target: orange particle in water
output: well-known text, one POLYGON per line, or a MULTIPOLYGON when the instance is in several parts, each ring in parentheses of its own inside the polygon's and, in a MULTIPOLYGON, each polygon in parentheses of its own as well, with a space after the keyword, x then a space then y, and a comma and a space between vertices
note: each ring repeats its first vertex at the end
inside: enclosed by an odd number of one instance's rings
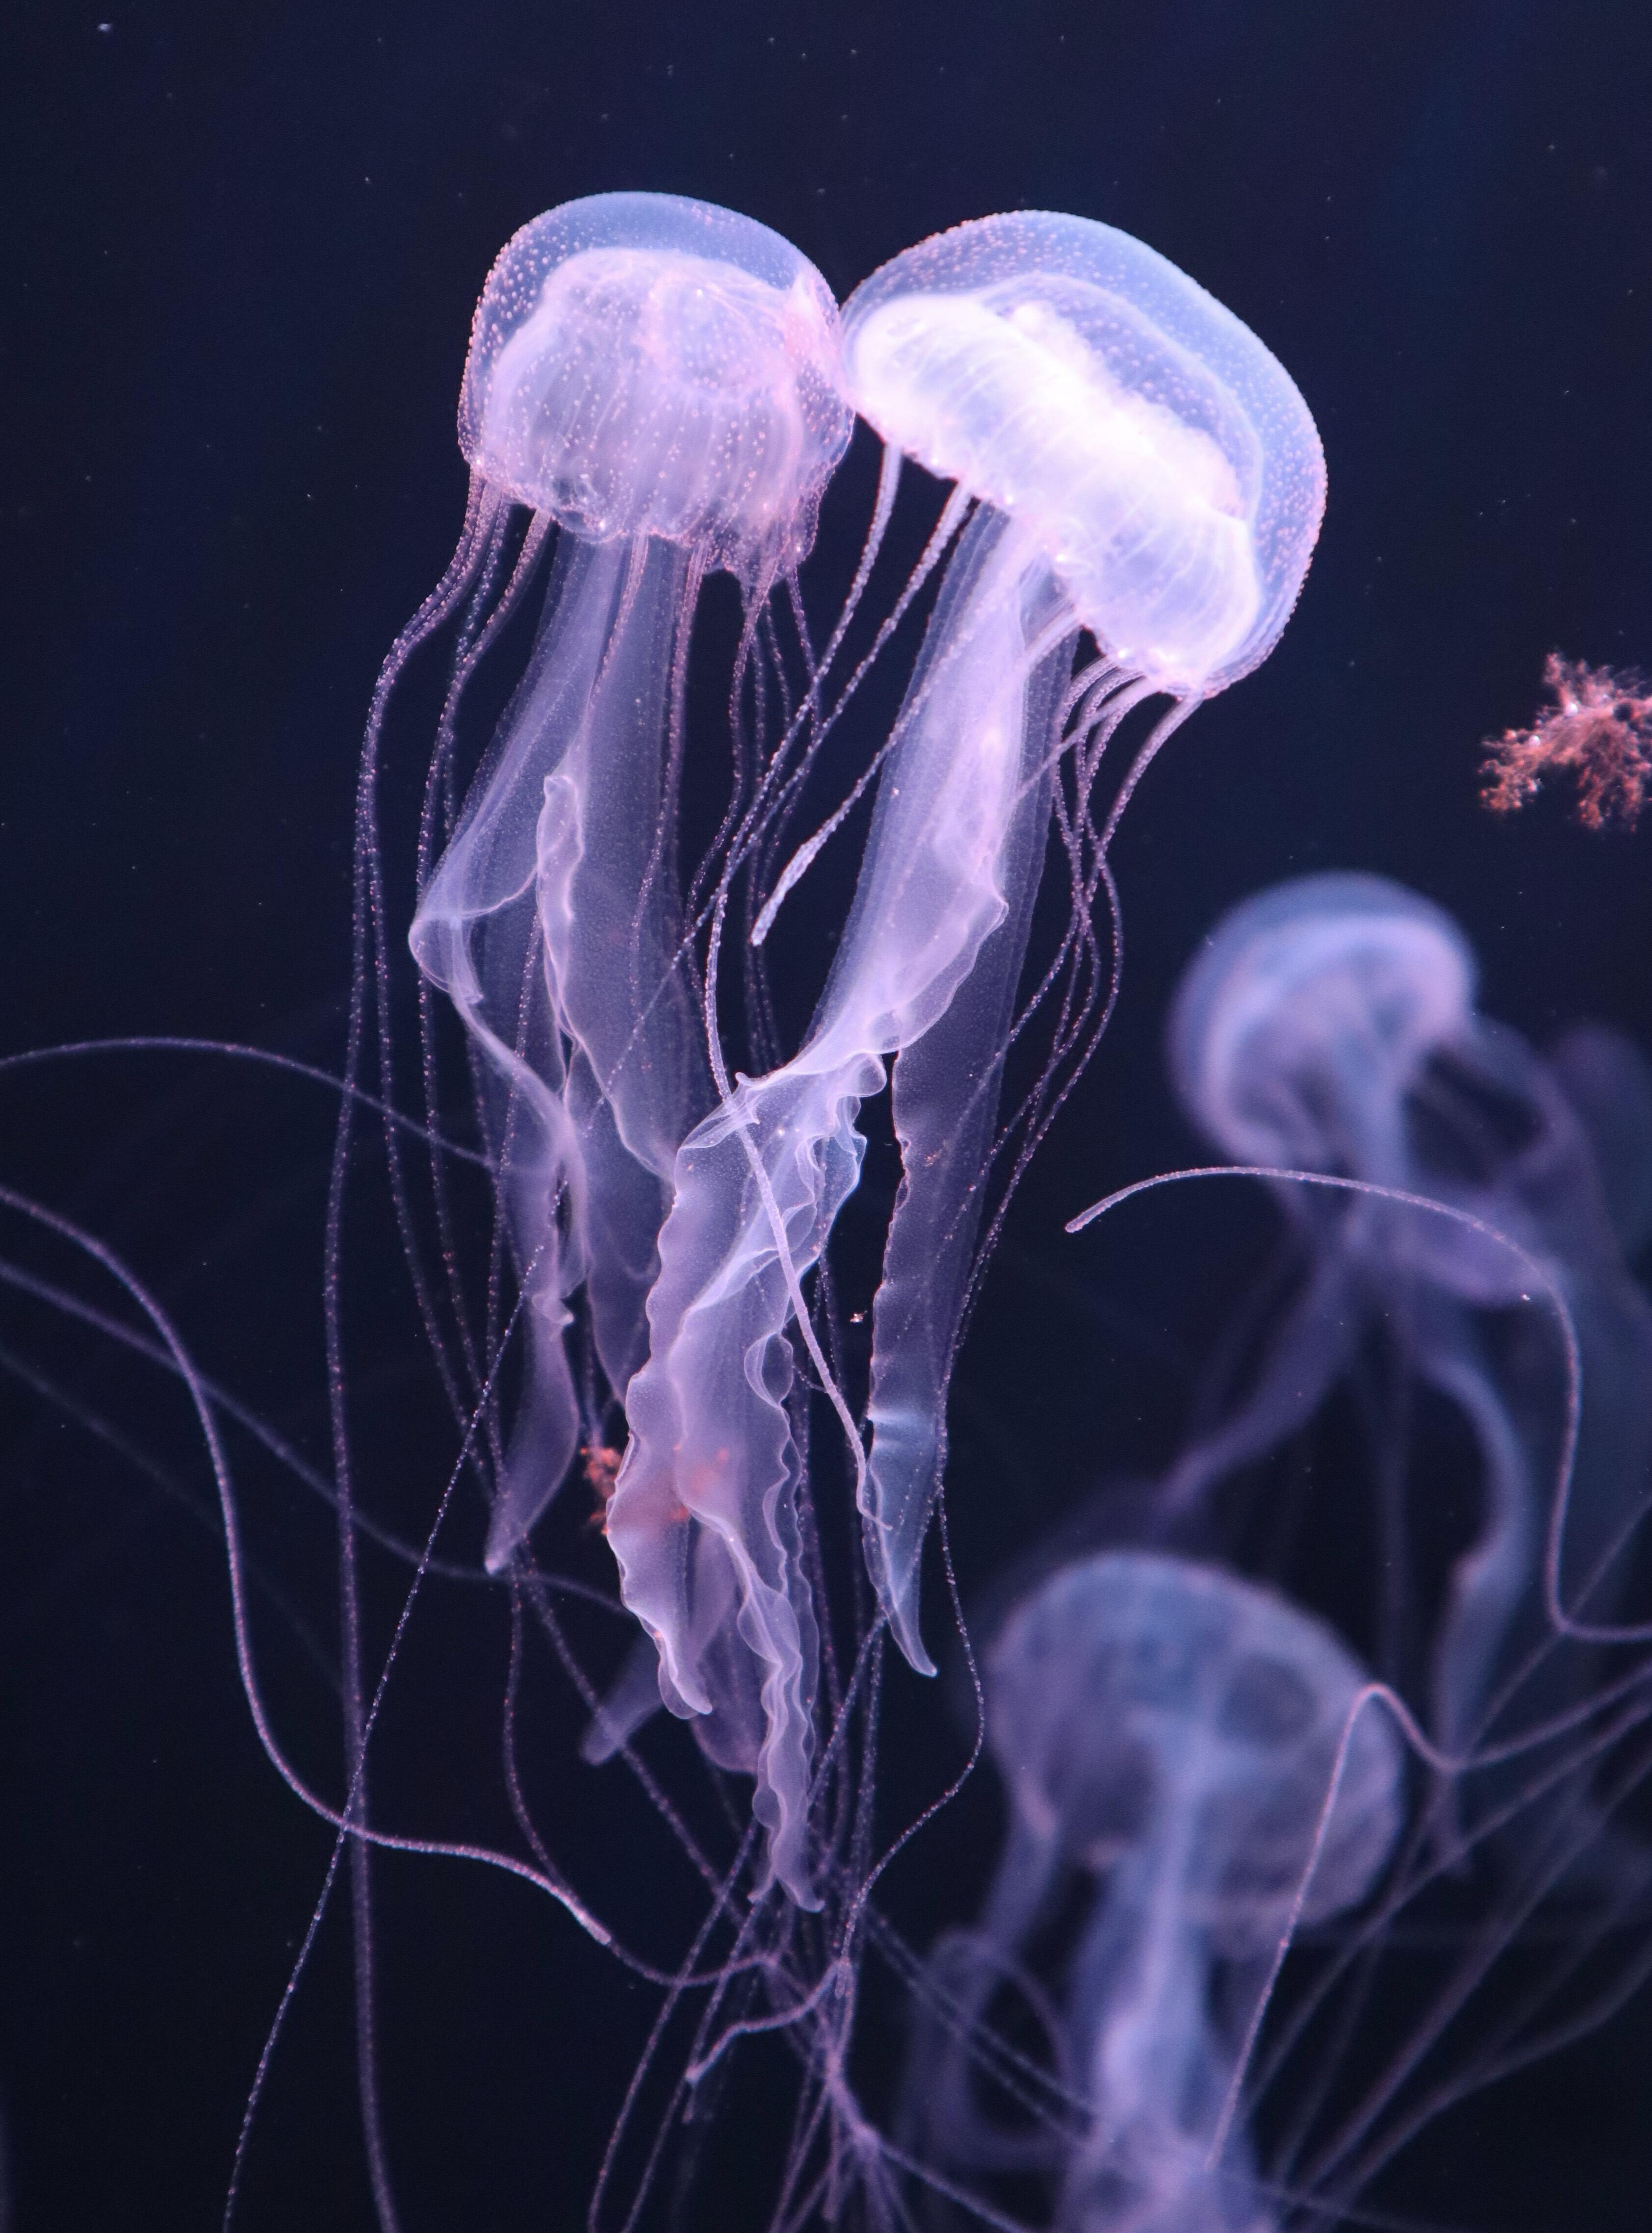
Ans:
POLYGON ((1577 787, 1577 819, 1587 828, 1599 830, 1611 823, 1632 829, 1639 819, 1652 778, 1652 693, 1643 678, 1550 654, 1545 666, 1545 684, 1556 703, 1540 711, 1530 729, 1510 730, 1486 743, 1482 799, 1495 812, 1517 811, 1536 794, 1545 777, 1556 770, 1571 775, 1577 787))
POLYGON ((617 1475, 622 1459, 622 1451, 605 1445, 589 1445, 581 1449, 582 1467, 588 1484, 596 1498, 596 1505, 587 1523, 589 1527, 605 1533, 608 1506, 614 1494, 617 1475))

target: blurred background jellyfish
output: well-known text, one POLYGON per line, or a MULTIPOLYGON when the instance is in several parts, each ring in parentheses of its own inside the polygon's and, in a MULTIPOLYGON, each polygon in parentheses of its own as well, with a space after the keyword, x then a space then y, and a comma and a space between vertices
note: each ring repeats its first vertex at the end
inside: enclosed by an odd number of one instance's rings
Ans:
MULTIPOLYGON (((715 1598, 696 1604, 682 1520, 715 1530, 733 1567, 739 1628, 764 1727, 758 1803, 776 1869, 795 1898, 813 1898, 803 1839, 810 1737, 796 1513, 802 1464, 785 1404, 794 1367, 784 1330, 794 1322, 849 1440, 870 1572, 895 1637, 914 1668, 933 1671, 918 1631, 917 1560, 944 1462, 946 1398, 985 1196, 1005 1052, 1014 1032, 1032 907, 1053 820, 1071 885, 1071 929, 1030 1001, 1054 999, 1057 1044, 1022 1121, 1022 1159, 1093 1039, 1102 975, 1089 910, 1106 875, 1107 840, 1139 771, 1189 710, 1267 656, 1298 594, 1324 508, 1324 462, 1311 416, 1287 374, 1249 330, 1161 257, 1114 229, 1069 216, 1013 213, 961 226, 897 257, 857 290, 844 314, 848 391, 887 446, 868 566, 906 456, 955 485, 925 563, 957 535, 904 704, 876 760, 878 791, 853 902, 825 990, 798 1052, 763 1076, 741 1077, 680 1149, 649 1310, 650 1353, 626 1396, 631 1438, 608 1520, 628 1601, 660 1646, 661 1692, 677 1710, 727 1711, 726 1615, 715 1598), (882 1089, 894 1058, 893 1119, 902 1168, 873 1313, 868 1455, 802 1289, 862 1169, 861 1102, 882 1089), (1089 797, 1102 751, 1128 708, 1156 692, 1172 699, 1098 833, 1089 797)), ((783 870, 752 929, 756 941, 845 813, 840 808, 783 870)))
MULTIPOLYGON (((1011 1610, 984 1657, 987 1736, 1008 1804, 1005 1842, 979 1924, 942 1935, 919 1984, 906 2091, 907 2140, 917 2159, 950 2182, 1031 2178, 1054 2190, 1047 2223, 1070 2233, 1260 2233, 1278 2222, 1235 2111, 1245 2059, 1287 1945, 1297 1931, 1358 1906, 1376 1886, 1402 1826, 1402 1756, 1394 1722, 1355 1659, 1325 1626, 1272 1592, 1216 1569, 1154 1553, 1116 1552, 1060 1566, 1011 1610)), ((966 2207, 970 2222, 1011 2223, 1000 2211, 966 2207)))
MULTIPOLYGON (((1571 1032, 1545 1061, 1520 1036, 1476 1012, 1474 957, 1450 918, 1419 895, 1374 876, 1327 875, 1291 881, 1244 902, 1219 923, 1180 985, 1169 1027, 1173 1078, 1188 1115, 1235 1162, 1338 1175, 1446 1204, 1448 1216, 1374 1195, 1275 1183, 1288 1237, 1275 1273, 1223 1347, 1196 1426, 1156 1490, 1158 1524, 1173 1530, 1231 1476, 1276 1450, 1315 1416, 1340 1382, 1365 1377, 1377 1591, 1374 1648, 1377 1671, 1416 1699, 1442 1752, 1467 1762, 1491 1737, 1523 1730, 1528 1747, 1551 1715, 1558 1741, 1576 1744, 1577 1710, 1593 1680, 1592 1657, 1561 1631, 1611 1638, 1652 1466, 1652 1312, 1624 1260, 1645 1230, 1644 1183, 1652 1165, 1652 1073, 1629 1042, 1597 1028, 1571 1032), (1454 1520, 1419 1507, 1415 1443, 1441 1430, 1427 1412, 1433 1396, 1467 1429, 1445 1493, 1454 1520), (1571 1373, 1564 1312, 1575 1333, 1582 1399, 1574 1453, 1569 1444, 1571 1373)), ((1483 1768, 1458 1786, 1471 1816, 1507 1799, 1507 1775, 1483 1768)))

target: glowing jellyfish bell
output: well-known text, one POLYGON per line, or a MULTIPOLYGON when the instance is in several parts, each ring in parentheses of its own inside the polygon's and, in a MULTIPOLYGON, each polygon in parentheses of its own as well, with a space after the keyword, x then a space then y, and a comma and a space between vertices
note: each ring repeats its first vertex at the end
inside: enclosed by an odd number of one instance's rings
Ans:
POLYGON ((888 444, 1009 516, 1027 547, 1026 564, 1047 570, 1110 663, 1180 700, 1209 697, 1261 662, 1277 641, 1298 596, 1320 526, 1325 489, 1324 456, 1311 413, 1285 368, 1239 320, 1154 250, 1109 226, 1070 215, 1031 212, 992 216, 938 235, 892 260, 858 289, 845 309, 845 352, 854 402, 888 444))
POLYGON ((476 312, 459 408, 460 447, 486 486, 597 544, 658 537, 759 586, 801 562, 813 542, 820 494, 848 439, 847 415, 838 395, 836 306, 823 278, 797 250, 759 222, 711 204, 662 194, 631 192, 592 196, 546 212, 515 234, 493 265, 476 312))
POLYGON ((626 192, 569 202, 515 234, 492 268, 476 313, 459 413, 461 445, 473 472, 469 571, 485 594, 511 506, 530 507, 527 537, 498 609, 460 656, 462 674, 513 603, 554 526, 556 560, 530 666, 418 908, 411 944, 424 974, 449 994, 485 1060, 486 1123, 529 1311, 526 1375, 488 1538, 489 1566, 504 1566, 566 1474, 581 1430, 580 1408, 563 1342, 573 1290, 585 1285, 595 1344, 611 1388, 621 1393, 647 1345, 643 1314, 678 1143, 716 1097, 700 998, 684 932, 675 834, 689 639, 704 576, 723 567, 739 580, 748 615, 743 657, 771 588, 794 572, 813 543, 821 492, 848 442, 851 419, 839 393, 837 308, 822 277, 789 243, 753 220, 696 200, 626 192))
MULTIPOLYGON (((1237 1161, 1349 1173, 1401 1188, 1417 1181, 1402 1104, 1434 1052, 1473 1037, 1478 967, 1467 940, 1447 915, 1421 895, 1374 875, 1334 873, 1287 881, 1246 901, 1223 919, 1189 968, 1177 994, 1169 1032, 1169 1061, 1179 1095, 1191 1116, 1237 1161)), ((1417 1247, 1436 1246, 1460 1261, 1474 1237, 1423 1216, 1404 1219, 1417 1247)), ((1518 1273, 1504 1251, 1493 1274, 1499 1293, 1518 1284, 1518 1273)), ((1302 1207, 1301 1190, 1290 1189, 1284 1199, 1302 1207)))

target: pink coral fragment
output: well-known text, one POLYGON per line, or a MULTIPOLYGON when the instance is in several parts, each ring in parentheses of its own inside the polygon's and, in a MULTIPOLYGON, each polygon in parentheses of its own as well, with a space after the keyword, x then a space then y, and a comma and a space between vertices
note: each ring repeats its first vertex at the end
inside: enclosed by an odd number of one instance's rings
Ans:
POLYGON ((1597 830, 1613 824, 1633 829, 1640 817, 1652 778, 1652 692, 1643 677, 1565 659, 1552 652, 1545 664, 1545 684, 1556 703, 1540 712, 1529 729, 1512 729, 1486 743, 1482 799, 1495 812, 1517 811, 1536 794, 1545 777, 1556 769, 1573 774, 1578 791, 1577 817, 1584 827, 1597 830))

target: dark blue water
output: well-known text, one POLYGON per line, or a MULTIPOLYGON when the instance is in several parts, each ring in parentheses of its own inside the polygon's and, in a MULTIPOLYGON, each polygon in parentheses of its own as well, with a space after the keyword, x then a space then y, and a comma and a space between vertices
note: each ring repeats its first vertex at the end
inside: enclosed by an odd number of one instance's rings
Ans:
MULTIPOLYGON (((348 989, 351 798, 361 718, 382 651, 447 560, 464 505, 452 419, 472 303, 495 251, 526 218, 572 195, 639 186, 728 202, 794 239, 842 296, 889 254, 958 219, 1020 205, 1074 211, 1137 233, 1233 308, 1291 370, 1322 430, 1331 494, 1302 604, 1267 666, 1190 722, 1147 779, 1118 841, 1129 955, 1117 1023, 1023 1193, 959 1379, 956 1494, 996 1501, 973 1547, 982 1568, 1101 1476, 1161 1462, 1174 1430, 1179 1368, 1255 1235, 1189 1211, 1066 1243, 1061 1221, 1114 1184, 1193 1155, 1164 1084, 1158 1044, 1169 989, 1214 916, 1248 890, 1313 868, 1369 868, 1421 889, 1463 921, 1483 964, 1483 1007, 1539 1041, 1585 1016, 1652 1041, 1652 834, 1585 834, 1556 799, 1502 821, 1478 804, 1480 739, 1531 715, 1545 654, 1652 665, 1652 21, 1639 6, 1064 4, 372 7, 260 10, 57 2, 16 10, 5 31, 7 663, 0 786, 0 1051, 131 1032, 250 1041, 337 1069, 348 989)), ((0 1299, 0 2230, 216 2225, 248 2086, 330 1850, 257 1752, 237 1683, 209 1482, 181 1398, 41 1302, 0 1299)), ((318 1264, 333 1109, 325 1092, 202 1058, 114 1056, 0 1077, 0 1179, 97 1232, 152 1284, 211 1371, 317 1461, 327 1449, 318 1264)), ((529 1892, 433 1861, 383 1873, 383 2087, 407 2228, 575 2226, 654 2002, 529 1892)), ((1557 2233, 1644 2222, 1649 2018, 1633 2005, 1606 2032, 1454 2112, 1374 2189, 1374 2223, 1557 2233)), ((322 2230, 372 2224, 357 2134, 345 1930, 326 1924, 253 2133, 242 2224, 322 2230)), ((497 1738, 508 1638, 498 1613, 461 1605, 420 1631, 382 1794, 390 1813, 504 1842, 510 1818, 465 1769, 497 1738)), ((329 1548, 311 1507, 241 1452, 258 1522, 270 1691, 300 1762, 332 1788, 338 1766, 329 1548)), ((432 1409, 389 1235, 367 1216, 359 1239, 354 1403, 383 1510, 429 1457, 432 1409)), ((537 1794, 584 1875, 674 1958, 682 1883, 653 1876, 647 1808, 547 1768, 537 1794)), ((433 678, 414 678, 387 834, 402 900, 433 678)), ((713 2233, 768 2223, 761 2178, 734 2153, 685 2221, 713 2233)), ((994 1817, 985 1801, 936 1865, 935 1919, 979 1888, 994 1817)), ((823 579, 851 566, 870 481, 859 452, 822 537, 823 579)), ((563 1760, 579 1717, 551 1683, 524 1743, 563 1760)), ((727 2111, 759 2130, 783 2099, 760 2074, 727 2111)), ((75 1270, 18 1230, 0 1242, 45 1279, 75 1270)), ((924 1891, 898 1891, 921 1937, 924 1891)))

